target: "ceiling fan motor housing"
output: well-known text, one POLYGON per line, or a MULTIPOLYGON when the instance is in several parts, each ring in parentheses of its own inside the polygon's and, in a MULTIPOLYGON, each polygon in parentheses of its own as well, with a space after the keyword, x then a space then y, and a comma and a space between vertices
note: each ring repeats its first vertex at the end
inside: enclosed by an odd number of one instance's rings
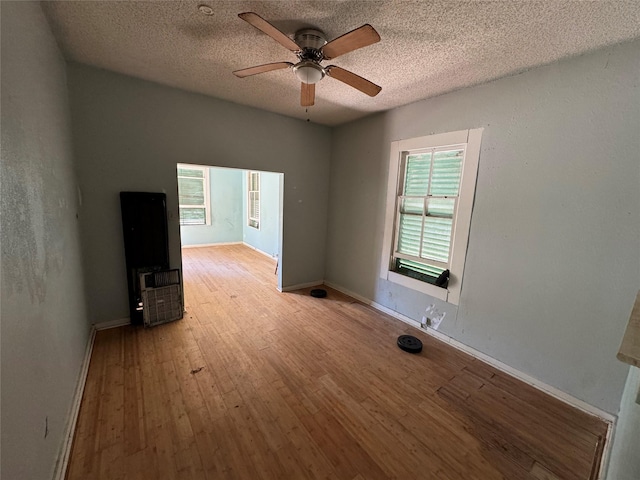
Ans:
POLYGON ((328 42, 325 40, 323 32, 315 29, 305 29, 297 31, 294 37, 296 43, 301 49, 297 54, 300 61, 292 69, 301 82, 308 84, 314 84, 320 81, 326 74, 326 70, 319 64, 323 59, 323 55, 320 49, 328 42))
POLYGON ((317 50, 319 51, 327 42, 324 36, 324 33, 319 30, 315 29, 303 29, 296 32, 294 36, 294 40, 296 44, 302 48, 302 50, 309 49, 317 50))

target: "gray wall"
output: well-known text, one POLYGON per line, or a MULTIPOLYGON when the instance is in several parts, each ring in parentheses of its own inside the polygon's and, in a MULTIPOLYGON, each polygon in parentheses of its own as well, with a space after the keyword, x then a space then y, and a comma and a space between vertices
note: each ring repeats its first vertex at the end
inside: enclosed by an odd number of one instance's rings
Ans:
POLYGON ((208 244, 242 242, 242 237, 244 217, 242 208, 243 196, 243 177, 244 173, 242 170, 221 168, 209 168, 210 190, 211 218, 211 225, 188 225, 180 226, 181 242, 183 246, 208 244))
POLYGON ((51 479, 62 440, 89 334, 89 324, 86 318, 78 231, 76 182, 72 164, 71 132, 67 99, 65 65, 38 3, 1 2, 1 123, 1 248, 1 316, 1 440, 2 460, 0 475, 3 479, 51 479))
POLYGON ((416 320, 428 304, 435 303, 449 311, 440 331, 544 382, 611 413, 617 413, 627 371, 615 358, 631 305, 640 286, 640 98, 640 42, 636 41, 397 109, 337 128, 333 133, 326 279, 416 320), (383 228, 389 144, 393 140, 484 126, 477 189, 459 309, 379 279, 378 275, 383 228))
MULTIPOLYGON (((243 178, 244 191, 243 198, 243 241, 257 249, 273 257, 279 256, 280 238, 280 174, 268 172, 260 172, 260 228, 256 229, 247 225, 247 183, 246 172, 243 178)), ((315 280, 324 278, 321 276, 315 280)))
POLYGON ((284 287, 323 278, 327 214, 331 132, 328 128, 239 105, 72 63, 68 69, 70 102, 79 180, 83 196, 81 227, 90 318, 93 323, 128 317, 126 280, 118 194, 122 191, 165 191, 168 203, 170 256, 173 268, 180 268, 180 248, 177 197, 176 163, 185 161, 205 165, 284 172, 284 219, 282 271, 284 287))
POLYGON ((640 405, 636 401, 640 402, 640 368, 630 367, 622 398, 618 420, 606 479, 613 480, 635 480, 640 478, 640 457, 638 453, 638 446, 640 442, 640 405))

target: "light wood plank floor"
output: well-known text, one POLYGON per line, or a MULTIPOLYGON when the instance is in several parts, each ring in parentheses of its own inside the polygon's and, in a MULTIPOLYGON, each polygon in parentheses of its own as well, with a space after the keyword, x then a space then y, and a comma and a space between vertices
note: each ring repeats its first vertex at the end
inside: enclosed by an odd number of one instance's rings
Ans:
POLYGON ((275 291, 274 261, 242 245, 183 250, 186 314, 183 320, 149 329, 126 327, 98 332, 96 338, 67 475, 68 479, 419 479, 594 479, 598 468, 607 425, 600 420, 585 414, 401 322, 329 289, 328 299, 313 299, 306 290, 285 294, 275 291), (397 349, 396 337, 407 332, 422 338, 425 349, 415 356, 397 349))

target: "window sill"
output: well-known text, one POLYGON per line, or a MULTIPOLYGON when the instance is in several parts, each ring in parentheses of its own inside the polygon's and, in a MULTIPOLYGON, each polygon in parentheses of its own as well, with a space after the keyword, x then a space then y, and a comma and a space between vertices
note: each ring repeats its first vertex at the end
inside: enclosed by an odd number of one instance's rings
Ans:
POLYGON ((402 275, 392 271, 387 271, 387 280, 393 283, 401 285, 407 288, 421 292, 441 300, 446 301, 448 300, 448 290, 431 284, 402 275))

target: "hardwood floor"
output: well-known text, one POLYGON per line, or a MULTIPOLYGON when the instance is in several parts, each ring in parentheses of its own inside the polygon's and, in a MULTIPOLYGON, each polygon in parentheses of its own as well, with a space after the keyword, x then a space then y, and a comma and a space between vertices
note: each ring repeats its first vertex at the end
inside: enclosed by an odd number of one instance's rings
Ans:
POLYGON ((237 245, 183 250, 186 314, 183 320, 149 329, 125 327, 97 332, 67 475, 68 479, 410 479, 596 479, 606 431, 605 423, 565 404, 421 332, 333 290, 325 299, 311 298, 306 290, 290 293, 277 293, 274 261, 246 247, 237 245), (422 339, 425 349, 417 356, 397 349, 396 338, 406 332, 422 339))

